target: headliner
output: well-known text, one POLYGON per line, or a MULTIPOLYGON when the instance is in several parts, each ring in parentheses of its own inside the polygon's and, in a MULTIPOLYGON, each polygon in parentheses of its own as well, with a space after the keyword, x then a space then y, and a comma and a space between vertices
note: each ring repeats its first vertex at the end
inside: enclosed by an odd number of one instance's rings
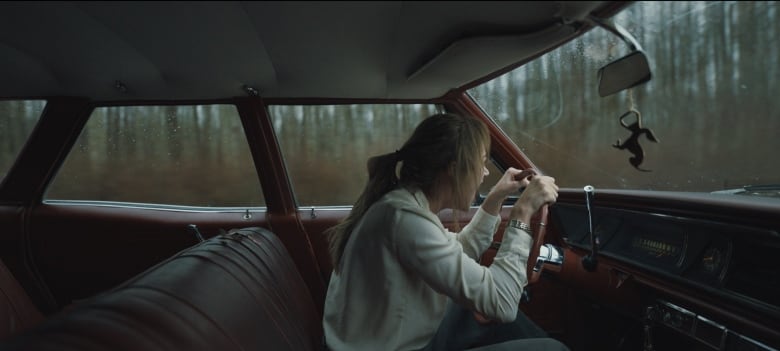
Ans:
POLYGON ((242 87, 246 85, 256 88, 262 97, 277 98, 427 99, 435 98, 535 57, 569 39, 577 30, 588 28, 575 22, 591 13, 609 10, 613 2, 586 1, 494 2, 371 2, 0 2, 0 98, 19 98, 61 96, 79 96, 101 101, 130 100, 187 100, 220 99, 246 95, 242 87), (126 87, 118 90, 117 81, 126 87))

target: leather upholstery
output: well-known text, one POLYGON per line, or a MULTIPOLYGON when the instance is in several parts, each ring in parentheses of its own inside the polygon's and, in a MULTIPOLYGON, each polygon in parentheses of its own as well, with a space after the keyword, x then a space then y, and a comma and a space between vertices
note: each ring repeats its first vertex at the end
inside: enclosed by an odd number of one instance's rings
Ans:
POLYGON ((32 302, 26 292, 3 263, 0 260, 0 339, 4 339, 16 333, 30 328, 38 324, 44 320, 44 317, 32 302))
POLYGON ((215 237, 183 251, 114 289, 52 318, 35 328, 13 338, 0 349, 78 350, 319 350, 322 343, 321 317, 315 308, 310 294, 283 245, 274 234, 261 228, 248 228, 215 237))

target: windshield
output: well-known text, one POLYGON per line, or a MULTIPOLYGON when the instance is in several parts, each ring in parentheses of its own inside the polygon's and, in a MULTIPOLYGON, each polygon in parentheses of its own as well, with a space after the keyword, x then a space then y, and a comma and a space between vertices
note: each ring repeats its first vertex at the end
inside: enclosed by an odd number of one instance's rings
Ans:
POLYGON ((564 187, 581 187, 587 184, 600 188, 710 192, 778 197, 774 185, 780 184, 780 166, 774 153, 780 149, 780 119, 776 116, 780 101, 779 57, 780 27, 776 2, 637 2, 614 17, 615 22, 634 36, 648 57, 652 74, 649 82, 607 97, 599 97, 597 70, 607 63, 628 53, 628 46, 613 34, 601 28, 594 28, 584 35, 547 54, 491 81, 471 89, 469 93, 533 162, 541 171, 556 178, 557 183, 564 187), (637 121, 637 115, 629 113, 622 126, 619 118, 633 107, 640 113, 642 127, 651 132, 639 135, 638 143, 644 156, 638 168, 630 150, 619 148, 632 134, 627 126, 637 121), (767 191, 744 191, 745 187, 757 187, 767 191))

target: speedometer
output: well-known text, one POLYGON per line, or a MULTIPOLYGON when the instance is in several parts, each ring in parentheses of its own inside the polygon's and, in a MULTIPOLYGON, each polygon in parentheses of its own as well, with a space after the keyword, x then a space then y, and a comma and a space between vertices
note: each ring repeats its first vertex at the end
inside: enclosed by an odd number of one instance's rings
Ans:
POLYGON ((679 268, 684 254, 687 235, 679 228, 660 224, 659 222, 644 221, 632 223, 625 227, 625 233, 631 236, 629 240, 624 241, 624 250, 626 257, 648 265, 653 268, 666 270, 679 268))
POLYGON ((649 256, 656 257, 675 257, 679 254, 681 249, 677 244, 653 238, 643 237, 639 236, 632 240, 632 247, 634 250, 649 256))

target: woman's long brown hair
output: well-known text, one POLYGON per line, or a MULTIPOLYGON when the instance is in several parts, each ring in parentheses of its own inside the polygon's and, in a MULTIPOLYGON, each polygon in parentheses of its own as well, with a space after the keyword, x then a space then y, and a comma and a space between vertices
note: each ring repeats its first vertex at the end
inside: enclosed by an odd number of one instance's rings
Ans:
POLYGON ((453 200, 465 198, 463 192, 471 188, 463 185, 478 181, 481 175, 482 151, 489 152, 490 137, 487 127, 479 120, 454 114, 437 114, 423 120, 415 129, 412 135, 399 150, 370 158, 367 163, 369 178, 366 186, 347 217, 340 223, 325 232, 329 242, 329 250, 335 272, 339 273, 341 260, 347 243, 355 227, 370 207, 384 195, 399 186, 416 187, 428 194, 432 190, 439 175, 453 165, 455 173, 451 178, 453 200), (397 165, 401 161, 400 180, 396 173, 397 165))

